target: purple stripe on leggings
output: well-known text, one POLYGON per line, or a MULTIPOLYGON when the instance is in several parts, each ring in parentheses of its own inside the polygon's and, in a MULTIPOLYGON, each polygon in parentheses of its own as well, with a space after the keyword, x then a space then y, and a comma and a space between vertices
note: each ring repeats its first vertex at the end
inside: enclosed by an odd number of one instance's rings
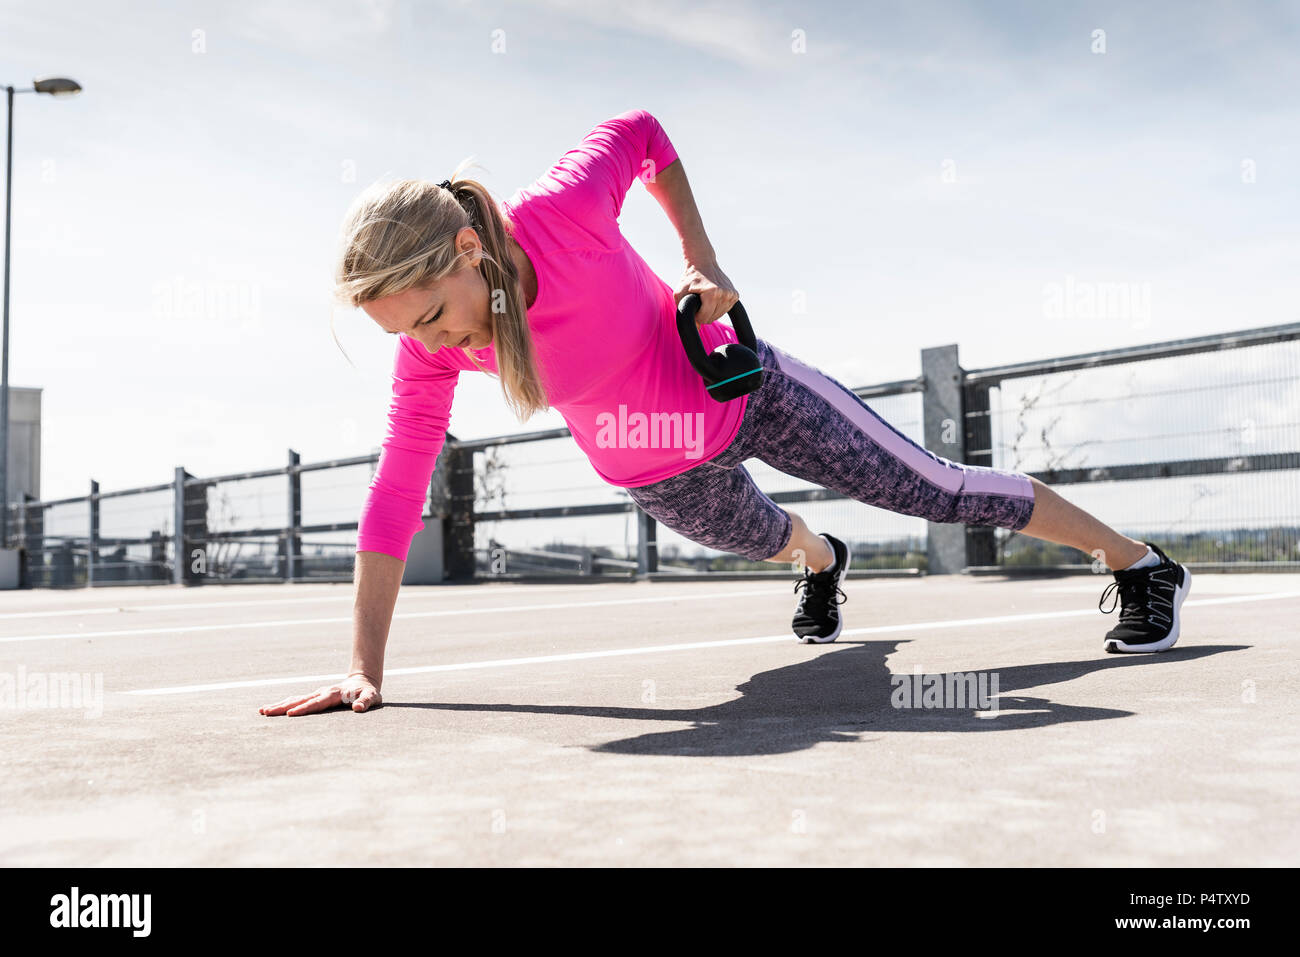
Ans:
POLYGON ((767 372, 762 386, 749 397, 740 428, 728 448, 688 470, 646 486, 627 488, 627 492, 646 513, 693 542, 761 561, 784 551, 790 539, 792 523, 789 513, 758 488, 743 463, 753 457, 793 477, 820 485, 865 504, 939 523, 982 525, 1020 530, 1030 521, 1034 508, 1033 486, 1027 475, 949 461, 905 437, 839 381, 759 339, 758 355, 767 372))
POLYGON ((773 347, 782 370, 820 396, 878 444, 928 481, 950 492, 958 492, 964 488, 969 493, 1033 498, 1033 488, 1026 476, 996 472, 972 472, 930 457, 886 422, 874 415, 854 396, 844 391, 838 384, 796 358, 773 347))

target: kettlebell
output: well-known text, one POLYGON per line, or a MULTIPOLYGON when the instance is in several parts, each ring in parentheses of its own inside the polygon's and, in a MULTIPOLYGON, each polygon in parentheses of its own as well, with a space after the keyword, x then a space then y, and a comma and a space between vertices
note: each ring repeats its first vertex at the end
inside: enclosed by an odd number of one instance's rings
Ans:
POLYGON ((678 303, 677 322, 678 332, 689 361, 705 381, 707 393, 718 402, 725 402, 756 391, 763 383, 763 367, 757 355, 757 341, 743 306, 738 300, 727 313, 741 343, 724 343, 709 353, 705 352, 695 318, 702 301, 697 294, 690 293, 678 303))

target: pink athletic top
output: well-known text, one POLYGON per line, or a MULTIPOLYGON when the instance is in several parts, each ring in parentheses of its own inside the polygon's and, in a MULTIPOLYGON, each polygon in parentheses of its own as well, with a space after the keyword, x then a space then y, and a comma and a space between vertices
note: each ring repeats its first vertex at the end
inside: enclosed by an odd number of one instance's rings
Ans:
MULTIPOLYGON (((676 329, 674 291, 652 271, 622 235, 617 220, 631 183, 669 166, 678 155, 658 121, 645 110, 629 110, 596 126, 543 175, 500 205, 510 230, 537 273, 537 297, 526 313, 540 374, 552 406, 561 413, 574 438, 604 482, 625 488, 646 485, 685 471, 727 448, 739 430, 748 396, 721 404, 706 395, 704 382, 687 360, 676 329)), ((357 551, 380 551, 405 561, 413 536, 424 527, 422 517, 436 458, 443 445, 459 373, 478 370, 461 348, 444 347, 431 355, 419 341, 401 333, 396 350, 387 434, 359 521, 357 551)), ((717 321, 700 328, 706 352, 738 338, 731 327, 717 321)), ((485 367, 498 374, 493 344, 474 352, 485 367)))

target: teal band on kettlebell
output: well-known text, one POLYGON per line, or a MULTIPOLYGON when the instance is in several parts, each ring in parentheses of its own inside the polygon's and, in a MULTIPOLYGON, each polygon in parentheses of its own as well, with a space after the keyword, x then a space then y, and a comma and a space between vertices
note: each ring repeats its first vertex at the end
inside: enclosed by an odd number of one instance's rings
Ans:
POLYGON ((763 370, 761 367, 755 369, 739 375, 737 375, 713 384, 706 387, 706 389, 712 389, 732 381, 747 377, 763 370))

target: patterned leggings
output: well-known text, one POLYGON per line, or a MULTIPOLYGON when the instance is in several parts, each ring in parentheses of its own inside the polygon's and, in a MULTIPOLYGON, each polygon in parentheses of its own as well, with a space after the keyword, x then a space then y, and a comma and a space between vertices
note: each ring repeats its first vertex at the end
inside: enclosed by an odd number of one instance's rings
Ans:
POLYGON ((1021 529, 1029 522, 1034 506, 1034 489, 1027 474, 956 463, 933 454, 897 431, 840 382, 759 339, 757 353, 766 371, 762 387, 750 395, 742 424, 733 442, 724 451, 678 475, 626 491, 647 514, 694 542, 761 562, 786 549, 793 531, 790 515, 759 489, 741 462, 754 457, 788 474, 881 508, 934 521, 1021 529))

